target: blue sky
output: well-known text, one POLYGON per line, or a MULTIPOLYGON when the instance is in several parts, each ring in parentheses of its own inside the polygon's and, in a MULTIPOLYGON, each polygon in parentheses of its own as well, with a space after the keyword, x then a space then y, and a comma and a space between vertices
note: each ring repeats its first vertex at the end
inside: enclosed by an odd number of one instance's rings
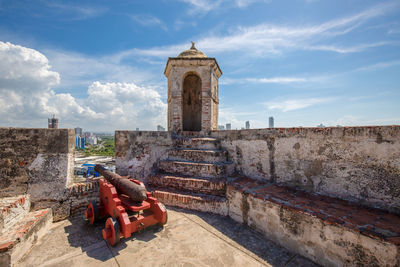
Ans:
POLYGON ((233 128, 242 128, 248 119, 252 128, 268 127, 268 116, 274 116, 276 127, 315 126, 322 123, 328 126, 345 125, 381 125, 400 124, 400 2, 359 0, 339 1, 309 0, 278 1, 272 0, 245 0, 117 1, 70 1, 0 1, 0 126, 46 127, 47 117, 54 113, 60 118, 60 126, 64 128, 80 126, 87 130, 99 130, 132 129, 155 130, 158 123, 166 127, 166 105, 167 81, 163 74, 167 59, 190 47, 190 41, 195 41, 197 48, 218 61, 223 73, 220 79, 220 124, 232 123, 233 128))

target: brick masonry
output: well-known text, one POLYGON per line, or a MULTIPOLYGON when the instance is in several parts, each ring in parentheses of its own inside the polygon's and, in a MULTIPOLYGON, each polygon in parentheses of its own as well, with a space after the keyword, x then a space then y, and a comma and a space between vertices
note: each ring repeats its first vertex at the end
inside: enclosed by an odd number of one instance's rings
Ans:
POLYGON ((70 215, 68 215, 72 217, 79 216, 83 216, 89 202, 94 201, 99 204, 99 189, 98 178, 92 181, 87 183, 76 183, 69 187, 70 197, 69 196, 70 211, 70 215))
POLYGON ((13 197, 0 198, 0 235, 7 232, 16 222, 22 219, 29 213, 30 209, 30 202, 29 195, 21 195, 13 197))

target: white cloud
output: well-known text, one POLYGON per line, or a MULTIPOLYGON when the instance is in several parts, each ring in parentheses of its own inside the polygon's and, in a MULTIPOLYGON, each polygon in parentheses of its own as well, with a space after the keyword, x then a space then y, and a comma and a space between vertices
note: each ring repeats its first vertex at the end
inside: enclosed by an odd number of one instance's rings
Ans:
POLYGON ((353 71, 374 71, 376 70, 390 67, 400 65, 400 60, 397 60, 393 61, 381 62, 371 65, 364 66, 356 69, 353 71))
POLYGON ((181 30, 182 28, 189 27, 195 27, 197 26, 197 22, 195 21, 184 21, 180 19, 177 19, 174 23, 174 29, 177 31, 181 30))
POLYGON ((399 34, 400 33, 400 29, 389 29, 387 33, 390 34, 399 34))
POLYGON ((57 1, 44 1, 43 3, 54 11, 46 15, 49 16, 56 17, 69 20, 82 20, 99 16, 105 13, 107 10, 106 8, 98 6, 97 7, 92 5, 88 6, 73 4, 63 4, 57 1))
POLYGON ((345 126, 358 126, 383 125, 399 125, 400 123, 400 117, 378 118, 380 119, 368 119, 361 116, 345 115, 335 120, 331 120, 327 122, 328 127, 329 126, 338 126, 336 125, 345 126))
POLYGON ((399 43, 400 42, 387 41, 383 41, 381 42, 377 42, 373 43, 363 44, 352 46, 342 47, 344 46, 326 45, 317 45, 305 46, 304 49, 309 50, 313 50, 328 51, 340 53, 354 53, 364 51, 365 49, 382 46, 391 45, 398 45, 399 43))
POLYGON ((115 55, 99 57, 91 57, 83 54, 57 50, 43 50, 51 62, 53 69, 60 73, 62 77, 62 82, 61 86, 66 87, 86 87, 101 77, 102 82, 112 81, 119 82, 133 82, 142 83, 146 81, 157 81, 157 77, 153 73, 125 64, 121 62, 122 58, 119 54, 115 55))
POLYGON ((260 110, 261 111, 253 111, 249 112, 245 111, 237 111, 238 108, 220 106, 219 111, 219 125, 223 125, 226 126, 227 122, 231 124, 232 129, 240 129, 245 127, 245 122, 248 121, 250 122, 250 129, 261 128, 265 128, 269 125, 266 117, 264 111, 260 110), (265 120, 261 119, 265 118, 265 120))
POLYGON ((307 80, 306 78, 290 77, 273 77, 271 78, 247 78, 246 81, 257 83, 277 83, 282 84, 293 83, 306 82, 307 80))
POLYGON ((272 1, 270 0, 235 0, 235 2, 236 6, 240 8, 244 8, 248 6, 257 2, 271 3, 270 2, 272 1))
POLYGON ((88 107, 95 112, 98 117, 103 119, 105 124, 114 129, 134 129, 138 127, 142 129, 151 129, 155 130, 157 124, 164 124, 166 117, 166 109, 167 105, 162 101, 159 93, 152 89, 138 86, 132 83, 105 83, 95 82, 89 86, 88 92, 89 96, 86 102, 88 107))
POLYGON ((237 0, 233 1, 227 0, 180 0, 183 2, 191 5, 191 9, 189 9, 189 14, 198 13, 207 13, 213 11, 220 11, 221 5, 225 8, 237 7, 240 8, 245 8, 250 5, 259 2, 268 3, 272 1, 270 0, 237 0))
POLYGON ((296 77, 272 77, 270 78, 223 78, 220 80, 220 84, 228 85, 229 84, 247 83, 264 84, 279 84, 298 83, 302 83, 307 82, 310 80, 306 78, 296 77))
POLYGON ((96 81, 89 86, 87 92, 89 97, 77 100, 70 94, 55 93, 52 88, 60 83, 60 75, 51 69, 48 59, 38 51, 9 43, 0 42, 0 126, 46 127, 47 117, 54 113, 60 118, 60 127, 73 127, 78 125, 87 129, 96 130, 132 129, 138 127, 142 129, 156 129, 157 124, 165 125, 166 111, 166 105, 161 99, 159 93, 152 88, 139 86, 133 83, 102 82, 96 81))
POLYGON ((151 15, 141 15, 137 14, 139 15, 132 15, 131 18, 136 22, 144 26, 149 27, 157 26, 161 27, 164 31, 167 31, 167 27, 163 21, 156 17, 151 15))
POLYGON ((315 105, 329 102, 333 100, 332 98, 309 98, 305 99, 291 99, 280 101, 278 100, 265 103, 269 110, 274 109, 280 110, 284 112, 296 110, 306 108, 315 105))
POLYGON ((50 88, 58 84, 60 79, 59 74, 50 70, 50 66, 46 57, 35 50, 8 43, 0 42, 0 98, 3 105, 0 106, 0 110, 1 118, 7 122, 11 122, 19 117, 29 119, 47 112, 46 107, 47 102, 51 95, 50 88))
MULTIPOLYGON (((248 55, 259 56, 275 54, 279 54, 287 50, 316 50, 331 51, 341 53, 350 53, 359 52, 369 48, 374 47, 395 44, 399 44, 386 41, 377 41, 370 43, 364 43, 348 45, 332 44, 332 38, 347 34, 353 31, 364 23, 372 19, 383 15, 393 9, 395 4, 390 3, 375 6, 350 16, 332 20, 320 24, 300 26, 284 26, 269 24, 261 24, 254 26, 236 28, 226 35, 221 34, 204 37, 196 41, 196 45, 199 49, 211 54, 237 52, 248 55)), ((167 57, 178 53, 183 49, 187 48, 188 44, 180 44, 170 46, 156 47, 148 49, 134 49, 126 52, 126 54, 160 57, 167 57)), ((216 1, 209 5, 206 0, 190 0, 190 2, 206 10, 220 2, 216 1)))
POLYGON ((190 14, 197 13, 206 13, 212 10, 216 10, 224 1, 225 0, 181 0, 181 1, 191 5, 192 7, 189 11, 190 14))

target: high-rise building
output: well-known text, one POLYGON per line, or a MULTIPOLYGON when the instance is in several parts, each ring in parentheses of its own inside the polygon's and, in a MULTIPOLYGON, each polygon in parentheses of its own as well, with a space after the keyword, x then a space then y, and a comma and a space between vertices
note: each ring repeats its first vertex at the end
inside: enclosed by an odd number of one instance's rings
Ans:
POLYGON ((227 123, 226 126, 226 130, 231 130, 231 123, 227 123))
POLYGON ((136 131, 139 131, 139 128, 136 128, 136 131))
POLYGON ((269 117, 269 128, 274 128, 274 119, 271 115, 271 117, 269 117))
POLYGON ((52 118, 48 118, 48 128, 58 129, 58 118, 55 117, 55 114, 53 114, 52 118))
POLYGON ((160 125, 157 125, 157 131, 165 131, 165 128, 160 125))
POLYGON ((225 126, 223 125, 218 125, 218 130, 225 130, 225 126))
POLYGON ((250 122, 248 121, 246 121, 245 126, 246 129, 250 129, 250 122))
POLYGON ((83 131, 82 128, 78 127, 77 127, 73 130, 75 130, 75 135, 78 136, 82 136, 83 131))
POLYGON ((326 126, 321 123, 322 124, 317 125, 317 127, 321 128, 325 128, 326 126))
POLYGON ((85 149, 85 138, 81 136, 76 135, 75 138, 76 144, 75 142, 75 147, 79 149, 85 149))

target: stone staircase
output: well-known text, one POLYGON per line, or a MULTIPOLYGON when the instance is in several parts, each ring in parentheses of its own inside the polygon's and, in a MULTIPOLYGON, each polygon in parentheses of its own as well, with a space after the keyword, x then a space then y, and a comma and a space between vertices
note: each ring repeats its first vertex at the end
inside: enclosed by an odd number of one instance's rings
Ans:
POLYGON ((175 136, 174 143, 174 147, 168 151, 168 158, 159 162, 158 167, 158 173, 154 174, 149 177, 148 183, 157 198, 166 205, 181 207, 190 209, 227 215, 228 211, 225 195, 226 195, 226 180, 228 176, 232 174, 234 169, 233 164, 227 161, 227 152, 221 150, 220 143, 217 139, 205 136, 198 136, 198 133, 190 132, 183 132, 180 136, 175 136))
POLYGON ((0 198, 0 266, 13 266, 30 248, 37 240, 47 233, 52 223, 52 213, 51 209, 45 209, 31 212, 30 209, 31 205, 29 195, 21 195, 14 197, 0 198))

